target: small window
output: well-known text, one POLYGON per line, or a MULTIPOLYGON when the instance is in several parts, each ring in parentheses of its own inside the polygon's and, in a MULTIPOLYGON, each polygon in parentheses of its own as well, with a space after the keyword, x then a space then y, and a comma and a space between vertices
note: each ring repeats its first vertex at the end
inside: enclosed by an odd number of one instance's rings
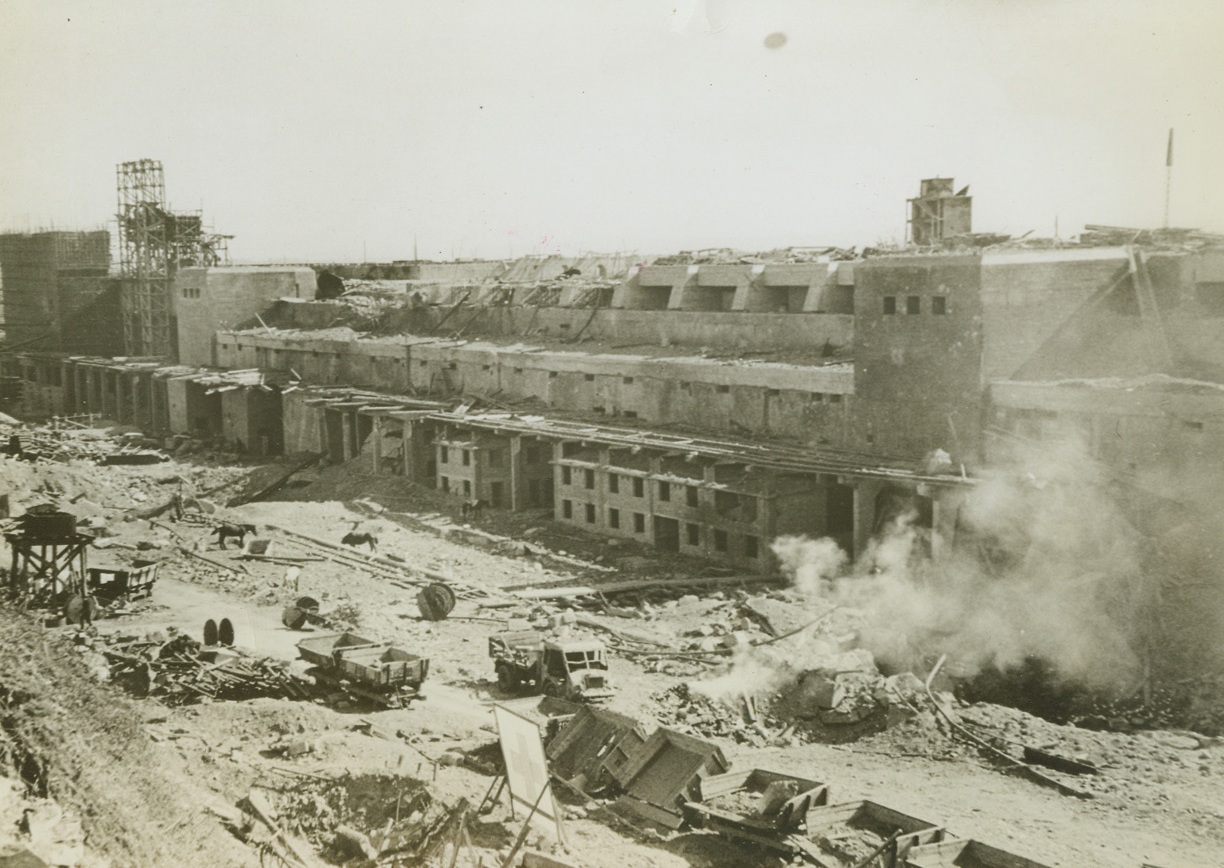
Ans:
POLYGON ((420 367, 425 367, 428 365, 428 361, 424 360, 420 360, 418 364, 419 364, 420 367))
POLYGON ((485 371, 489 371, 493 368, 491 364, 485 364, 483 365, 482 366, 482 370, 485 371))
POLYGON ((644 486, 644 480, 640 477, 634 477, 633 484, 633 493, 635 497, 645 497, 644 486))
POLYGON ((470 450, 464 449, 461 454, 463 466, 471 466, 471 454, 470 450))
POLYGON ((670 484, 666 482, 658 482, 658 494, 659 500, 665 502, 670 501, 670 484))
POLYGON ((697 507, 699 504, 699 496, 698 489, 694 486, 685 486, 686 500, 686 504, 690 507, 697 507))
POLYGON ((584 374, 584 380, 588 382, 594 381, 595 377, 593 374, 584 374))
POLYGON ((564 518, 568 519, 572 518, 573 508, 572 500, 562 500, 562 513, 564 518))
POLYGON ((626 410, 622 412, 624 417, 630 419, 636 419, 639 415, 637 411, 626 410))
POLYGON ((570 466, 566 465, 561 467, 562 479, 562 485, 572 485, 572 470, 570 466))
POLYGON ((692 523, 687 523, 686 525, 687 541, 690 546, 698 546, 700 543, 700 529, 699 525, 692 523))
POLYGON ((623 385, 632 385, 634 382, 634 377, 628 376, 623 378, 623 385))
POLYGON ((514 373, 517 374, 523 374, 524 372, 524 368, 520 367, 516 367, 515 369, 514 367, 514 373))
POLYGON ((608 479, 608 492, 614 494, 619 493, 619 476, 615 474, 609 474, 608 479))
POLYGON ((449 451, 447 446, 441 446, 439 452, 439 457, 440 463, 444 464, 448 463, 449 457, 449 451))
POLYGON ((555 371, 549 371, 548 377, 551 379, 557 378, 559 372, 555 371))
POLYGON ((634 533, 645 533, 645 515, 640 513, 634 513, 634 533))
POLYGON ((457 370, 458 366, 457 362, 452 361, 448 363, 447 368, 450 370, 457 370))
POLYGON ((691 385, 689 381, 680 381, 680 386, 681 390, 686 391, 690 391, 691 385))
POLYGON ((895 315, 897 311, 896 298, 895 296, 883 296, 883 315, 895 315))
POLYGON ((780 390, 776 389, 767 389, 766 392, 767 397, 775 398, 780 396, 780 390))
POLYGON ((594 469, 588 468, 584 470, 584 487, 588 490, 593 490, 595 487, 595 473, 594 469))
POLYGON ((906 310, 907 314, 914 315, 921 313, 921 297, 919 296, 912 295, 907 297, 906 302, 906 310))
POLYGON ((729 393, 730 389, 730 385, 717 385, 716 389, 718 393, 723 394, 729 393))
POLYGON ((715 529, 713 533, 713 541, 714 549, 719 552, 726 552, 728 545, 728 537, 726 531, 715 529))
POLYGON ((757 537, 753 536, 744 536, 744 557, 756 559, 759 554, 759 542, 757 537))
POLYGON ((596 506, 590 502, 585 505, 585 516, 587 524, 594 524, 596 520, 596 506))
POLYGON ((946 315, 947 311, 946 300, 946 296, 933 296, 931 300, 931 313, 934 315, 946 315))
POLYGON ((471 497, 472 493, 472 484, 470 480, 463 480, 463 494, 467 497, 471 497))
POLYGON ((1204 423, 1200 421, 1183 420, 1183 425, 1188 429, 1198 431, 1203 431, 1204 423))
POLYGON ((827 396, 828 402, 831 403, 840 403, 842 400, 842 395, 840 394, 832 393, 827 396))
POLYGON ((449 492, 449 480, 447 476, 439 477, 440 487, 443 492, 449 492))
POLYGON ((613 529, 620 529, 620 514, 618 509, 614 508, 608 508, 608 524, 613 529))

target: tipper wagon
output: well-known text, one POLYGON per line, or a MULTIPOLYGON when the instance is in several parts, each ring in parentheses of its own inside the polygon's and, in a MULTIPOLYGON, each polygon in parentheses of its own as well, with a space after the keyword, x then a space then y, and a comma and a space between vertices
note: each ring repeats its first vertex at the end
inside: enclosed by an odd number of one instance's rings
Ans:
POLYGON ((314 665, 308 672, 318 681, 336 686, 348 692, 391 707, 403 707, 413 699, 423 698, 419 690, 429 670, 429 660, 388 644, 347 632, 309 637, 296 644, 300 658, 314 665))

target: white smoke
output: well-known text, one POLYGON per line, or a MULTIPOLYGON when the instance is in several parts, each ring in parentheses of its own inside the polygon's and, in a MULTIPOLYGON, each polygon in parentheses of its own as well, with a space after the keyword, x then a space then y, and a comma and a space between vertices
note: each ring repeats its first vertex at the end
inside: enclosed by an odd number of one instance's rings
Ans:
POLYGON ((1091 461, 1072 442, 1040 453, 1037 463, 1043 476, 1013 470, 994 473, 972 489, 960 507, 955 536, 933 560, 925 556, 932 543, 929 529, 917 526, 914 512, 896 517, 872 542, 851 568, 832 540, 782 536, 772 545, 784 571, 817 612, 832 605, 854 608, 860 616, 859 643, 891 668, 921 670, 933 657, 945 652, 966 674, 991 664, 1003 668, 1021 663, 1028 657, 1042 658, 1065 678, 1100 687, 1133 683, 1140 669, 1139 649, 1144 640, 1151 591, 1140 570, 1140 537, 1099 483, 1091 461))

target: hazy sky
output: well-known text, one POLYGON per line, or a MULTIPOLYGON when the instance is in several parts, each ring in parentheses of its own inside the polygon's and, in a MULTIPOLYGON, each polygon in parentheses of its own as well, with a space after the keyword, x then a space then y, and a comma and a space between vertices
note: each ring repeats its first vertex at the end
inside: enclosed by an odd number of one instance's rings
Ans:
POLYGON ((1052 235, 1056 216, 1064 236, 1091 222, 1155 227, 1163 222, 1166 130, 1176 128, 1171 223, 1224 231, 1224 4, 1194 0, 879 0, 863 2, 690 0, 353 2, 262 0, 236 2, 0 0, 0 229, 96 227, 112 219, 116 163, 146 157, 163 160, 172 207, 202 210, 217 230, 232 233, 231 255, 240 261, 410 259, 415 235, 422 257, 522 255, 526 253, 836 244, 861 246, 904 237, 905 202, 923 177, 949 175, 973 188, 976 230, 1052 235))

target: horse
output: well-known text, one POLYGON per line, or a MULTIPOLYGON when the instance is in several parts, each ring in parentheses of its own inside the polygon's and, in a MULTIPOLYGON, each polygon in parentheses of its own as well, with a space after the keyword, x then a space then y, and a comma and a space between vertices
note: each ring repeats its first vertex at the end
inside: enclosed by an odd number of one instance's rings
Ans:
POLYGON ((343 544, 355 547, 363 544, 368 545, 371 552, 377 551, 378 538, 373 534, 368 532, 359 533, 354 530, 345 534, 341 541, 343 544))
POLYGON ((254 524, 219 524, 211 533, 217 537, 219 548, 225 548, 227 540, 232 537, 237 539, 240 549, 244 545, 246 534, 254 535, 258 533, 254 524))
POLYGON ((487 501, 480 499, 473 499, 464 501, 461 507, 461 513, 463 518, 477 520, 482 517, 484 508, 488 505, 487 501))

